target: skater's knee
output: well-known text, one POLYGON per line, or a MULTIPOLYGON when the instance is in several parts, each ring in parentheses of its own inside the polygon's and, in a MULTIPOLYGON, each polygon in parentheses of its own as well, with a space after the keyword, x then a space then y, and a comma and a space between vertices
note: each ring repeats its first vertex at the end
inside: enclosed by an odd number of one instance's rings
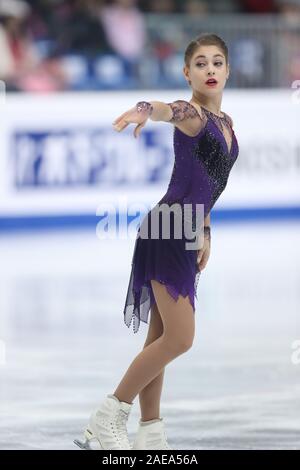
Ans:
POLYGON ((181 333, 177 332, 172 334, 172 333, 165 332, 162 337, 164 338, 164 342, 165 346, 169 351, 175 355, 179 355, 187 351, 191 348, 193 344, 194 334, 192 333, 181 333))
POLYGON ((179 338, 179 347, 182 352, 186 352, 187 351, 191 348, 193 344, 193 340, 194 336, 193 335, 189 335, 189 336, 183 338, 179 338))

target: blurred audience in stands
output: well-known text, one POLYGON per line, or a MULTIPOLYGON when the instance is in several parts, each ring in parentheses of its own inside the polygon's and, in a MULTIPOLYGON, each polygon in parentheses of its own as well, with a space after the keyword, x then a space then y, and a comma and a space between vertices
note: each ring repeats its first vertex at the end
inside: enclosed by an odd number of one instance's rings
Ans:
POLYGON ((282 38, 278 39, 279 46, 283 48, 289 45, 285 68, 288 80, 299 78, 300 59, 299 54, 299 46, 300 0, 160 0, 0 0, 0 79, 4 80, 8 91, 50 91, 70 89, 70 75, 77 74, 79 80, 83 77, 87 81, 81 85, 88 88, 92 85, 93 74, 106 76, 107 83, 113 74, 125 73, 139 76, 138 68, 142 68, 147 77, 150 69, 152 75, 160 73, 163 62, 170 59, 177 71, 176 56, 182 44, 186 42, 188 31, 179 29, 176 23, 169 22, 166 30, 159 30, 149 39, 145 14, 186 14, 205 17, 217 13, 227 13, 278 14, 288 26, 295 28, 291 31, 282 33, 282 38), (109 57, 104 65, 100 64, 102 57, 109 57), (98 66, 93 64, 99 57, 98 66))
POLYGON ((59 62, 49 59, 42 62, 28 26, 28 20, 31 10, 29 6, 26 2, 19 0, 0 0, 0 79, 4 80, 8 91, 50 91, 61 89, 64 83, 63 76, 61 72, 59 62))

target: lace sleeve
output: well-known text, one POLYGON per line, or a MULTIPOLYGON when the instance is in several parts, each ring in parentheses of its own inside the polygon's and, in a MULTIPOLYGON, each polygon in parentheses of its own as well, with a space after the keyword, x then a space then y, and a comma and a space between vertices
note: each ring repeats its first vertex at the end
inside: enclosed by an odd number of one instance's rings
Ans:
POLYGON ((189 118, 201 117, 199 113, 193 105, 188 102, 184 100, 176 100, 176 101, 169 103, 167 103, 171 108, 173 114, 172 117, 169 122, 173 122, 173 123, 182 121, 189 118))
POLYGON ((201 109, 199 110, 192 104, 187 101, 183 100, 178 100, 170 103, 167 103, 170 107, 172 111, 172 116, 169 122, 174 123, 175 127, 179 128, 182 132, 191 137, 197 135, 205 125, 207 119, 201 109))

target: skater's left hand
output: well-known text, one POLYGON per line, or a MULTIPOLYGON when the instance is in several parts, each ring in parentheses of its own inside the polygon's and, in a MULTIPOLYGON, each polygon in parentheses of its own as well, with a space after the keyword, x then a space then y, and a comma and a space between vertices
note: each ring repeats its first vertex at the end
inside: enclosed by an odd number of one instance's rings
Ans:
POLYGON ((205 267, 207 263, 210 253, 210 240, 206 237, 204 235, 204 241, 203 245, 201 249, 197 250, 197 257, 198 271, 202 271, 205 267))

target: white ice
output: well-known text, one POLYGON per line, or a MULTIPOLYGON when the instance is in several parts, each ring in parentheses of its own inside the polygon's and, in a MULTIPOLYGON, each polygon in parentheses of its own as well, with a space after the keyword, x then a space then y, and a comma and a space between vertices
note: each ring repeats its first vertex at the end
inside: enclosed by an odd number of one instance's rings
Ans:
MULTIPOLYGON (((161 404, 161 414, 164 418, 169 442, 175 449, 300 449, 300 364, 292 363, 293 342, 300 339, 300 271, 299 222, 282 222, 212 224, 211 256, 199 279, 196 318, 196 334, 193 347, 167 366, 161 404)), ((0 449, 77 449, 71 441, 79 437, 91 411, 107 394, 113 392, 130 363, 143 347, 148 326, 143 322, 137 335, 125 325, 122 312, 130 273, 133 239, 99 240, 94 229, 89 230, 0 235, 0 341, 2 345, 0 399, 0 449)), ((128 423, 129 437, 133 439, 139 417, 139 404, 137 396, 128 423)))

